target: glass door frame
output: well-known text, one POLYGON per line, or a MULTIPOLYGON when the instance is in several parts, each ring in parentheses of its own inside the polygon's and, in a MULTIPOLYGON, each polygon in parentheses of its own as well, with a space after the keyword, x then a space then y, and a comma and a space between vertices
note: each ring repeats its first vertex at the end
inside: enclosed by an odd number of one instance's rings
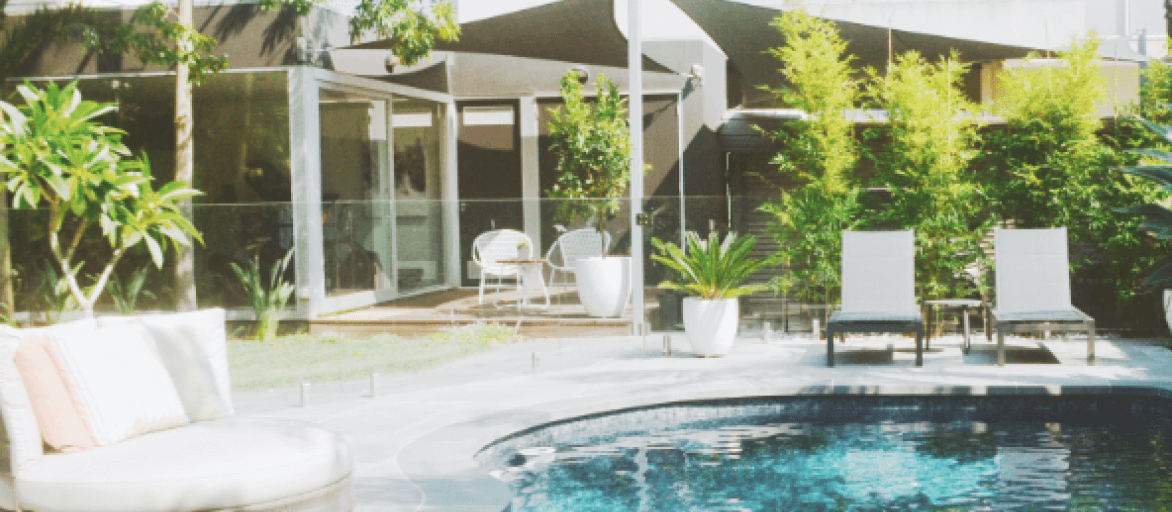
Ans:
MULTIPOLYGON (((297 317, 311 318, 330 313, 363 307, 409 295, 416 295, 455 286, 449 271, 446 282, 433 287, 414 290, 409 294, 400 295, 397 288, 398 272, 395 211, 393 98, 397 96, 423 99, 445 105, 441 154, 441 184, 443 188, 445 229, 449 231, 447 238, 451 239, 451 230, 458 230, 455 202, 448 200, 455 191, 455 152, 454 131, 450 117, 454 110, 454 98, 450 95, 344 74, 307 66, 289 67, 290 132, 292 188, 295 242, 297 247, 297 317), (320 100, 322 89, 361 95, 386 103, 386 137, 383 162, 379 167, 378 189, 372 195, 372 201, 387 201, 389 214, 390 254, 389 284, 376 282, 376 289, 331 297, 326 294, 324 236, 322 223, 321 138, 320 100)), ((444 258, 449 269, 458 250, 445 243, 444 258)))

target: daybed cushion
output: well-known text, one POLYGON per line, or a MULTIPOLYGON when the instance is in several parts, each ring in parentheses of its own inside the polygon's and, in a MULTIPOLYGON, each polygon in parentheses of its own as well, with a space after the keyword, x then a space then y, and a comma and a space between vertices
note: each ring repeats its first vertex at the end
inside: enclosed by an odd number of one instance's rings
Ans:
POLYGON ((14 352, 22 343, 40 340, 44 336, 59 336, 65 338, 76 336, 84 336, 96 329, 97 325, 93 319, 83 319, 42 328, 17 329, 6 326, 0 326, 0 398, 5 436, 9 442, 4 444, 11 449, 8 455, 10 468, 17 468, 21 465, 42 455, 43 451, 43 443, 29 397, 13 359, 14 352))
POLYGON ((189 422, 172 380, 159 355, 154 341, 143 325, 136 323, 98 328, 88 336, 60 336, 48 343, 50 354, 62 372, 68 388, 98 446, 110 445, 144 433, 179 426, 189 422))
POLYGON ((98 318, 99 325, 107 326, 136 321, 145 325, 155 340, 161 357, 174 382, 177 391, 189 418, 193 421, 211 420, 231 417, 234 413, 231 397, 231 389, 226 345, 225 314, 223 309, 216 308, 190 312, 122 317, 114 316, 98 318))
POLYGON ((46 337, 41 341, 24 343, 15 351, 14 360, 29 396, 39 429, 46 444, 58 451, 75 452, 93 448, 98 445, 84 419, 80 407, 65 378, 64 373, 51 353, 50 340, 46 337))
POLYGON ((72 454, 49 454, 27 465, 16 478, 15 487, 23 508, 44 512, 131 512, 216 509, 268 502, 321 489, 349 476, 353 466, 350 447, 343 436, 309 424, 287 420, 230 418, 223 420, 193 423, 183 427, 150 433, 113 445, 72 454))

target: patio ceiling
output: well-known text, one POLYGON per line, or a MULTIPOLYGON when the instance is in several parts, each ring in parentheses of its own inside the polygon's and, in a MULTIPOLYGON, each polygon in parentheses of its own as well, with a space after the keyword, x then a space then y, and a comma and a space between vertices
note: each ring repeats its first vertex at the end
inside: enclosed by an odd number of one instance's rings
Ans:
MULTIPOLYGON (((491 54, 626 68, 627 64, 627 40, 615 23, 613 0, 563 0, 494 17, 462 24, 459 40, 454 42, 437 41, 435 50, 491 54)), ((669 69, 644 56, 643 71, 671 73, 669 69)), ((385 40, 350 46, 355 49, 384 49, 389 46, 385 40)))

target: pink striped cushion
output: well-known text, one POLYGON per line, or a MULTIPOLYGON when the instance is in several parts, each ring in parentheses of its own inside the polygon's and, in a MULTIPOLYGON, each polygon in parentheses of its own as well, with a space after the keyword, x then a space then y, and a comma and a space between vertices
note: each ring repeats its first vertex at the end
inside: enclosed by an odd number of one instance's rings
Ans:
POLYGON ((60 368, 51 354, 47 337, 41 336, 36 340, 30 340, 19 347, 14 354, 14 361, 29 396, 39 429, 46 444, 59 451, 69 453, 87 450, 98 446, 81 414, 76 398, 67 385, 60 368))

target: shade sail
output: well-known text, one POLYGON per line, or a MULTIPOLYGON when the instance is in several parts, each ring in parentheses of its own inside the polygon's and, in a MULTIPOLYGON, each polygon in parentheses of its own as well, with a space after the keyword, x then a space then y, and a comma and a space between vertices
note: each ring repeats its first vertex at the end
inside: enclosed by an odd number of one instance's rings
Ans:
MULTIPOLYGON (((770 93, 756 88, 760 83, 775 88, 781 84, 778 61, 764 50, 782 46, 785 42, 779 31, 769 24, 783 11, 769 8, 748 5, 728 0, 671 0, 698 24, 721 48, 743 76, 746 105, 768 104, 773 97, 770 93)), ((926 59, 935 60, 947 55, 953 49, 959 50, 963 61, 989 61, 1024 57, 1032 49, 898 30, 891 30, 891 48, 896 55, 912 49, 919 51, 926 59)), ((840 21, 836 21, 841 37, 848 42, 847 52, 857 57, 853 64, 857 68, 871 66, 881 70, 885 67, 889 53, 888 28, 840 21)))
MULTIPOLYGON (((437 41, 436 50, 492 54, 627 68, 627 40, 615 23, 613 0, 563 0, 523 10, 462 24, 459 40, 454 42, 437 41)), ((670 72, 667 68, 645 57, 643 67, 646 72, 670 72)), ((388 41, 383 40, 351 46, 364 49, 389 48, 388 41)))

